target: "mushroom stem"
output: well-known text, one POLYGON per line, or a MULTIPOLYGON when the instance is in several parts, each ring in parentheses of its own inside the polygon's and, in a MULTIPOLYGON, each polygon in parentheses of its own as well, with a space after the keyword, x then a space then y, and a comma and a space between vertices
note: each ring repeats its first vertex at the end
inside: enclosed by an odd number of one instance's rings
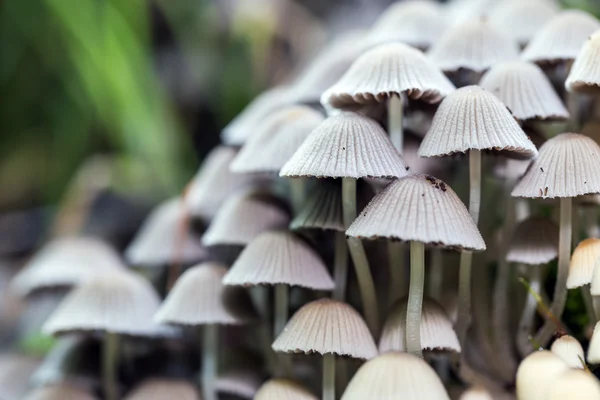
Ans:
MULTIPOLYGON (((364 310, 365 318, 370 330, 374 337, 378 337, 379 321, 378 306, 374 282, 371 273, 367 257, 362 243, 360 239, 348 237, 347 240, 349 251, 354 265, 364 310)), ((347 229, 357 216, 356 195, 356 179, 343 177, 342 182, 342 198, 344 226, 347 229)))
POLYGON ((102 364, 103 374, 102 372, 104 397, 108 400, 116 400, 119 398, 118 391, 117 366, 118 362, 118 334, 110 332, 105 332, 103 344, 103 355, 102 364))
POLYGON ((444 276, 442 251, 438 248, 433 248, 430 254, 431 258, 429 276, 429 283, 428 287, 429 291, 429 296, 435 300, 441 303, 442 299, 442 292, 444 276))
POLYGON ((289 289, 287 285, 283 284, 277 284, 274 288, 275 315, 274 328, 274 337, 276 338, 283 330, 286 324, 288 319, 289 289))
POLYGON ((201 380, 203 392, 203 399, 208 400, 217 400, 215 383, 217 378, 217 363, 218 329, 218 325, 214 324, 206 324, 203 329, 203 339, 201 372, 202 374, 201 380))
POLYGON ((348 253, 345 234, 344 232, 335 232, 334 273, 335 287, 333 293, 333 298, 340 301, 344 301, 346 292, 348 269, 348 253))
MULTIPOLYGON (((527 291, 527 296, 525 301, 518 327, 516 343, 521 356, 525 357, 532 352, 533 349, 530 340, 530 338, 535 321, 537 306, 537 300, 527 291)), ((542 277, 542 266, 538 265, 530 266, 530 281, 529 283, 532 290, 538 293, 540 292, 542 277)))
POLYGON ((565 95, 567 97, 566 102, 567 102, 567 106, 570 116, 567 126, 567 131, 578 132, 579 130, 579 102, 578 95, 575 93, 566 92, 565 95))
POLYGON ((422 352, 420 334, 420 329, 422 309, 425 275, 424 252, 424 243, 416 241, 411 241, 410 246, 410 283, 406 316, 406 351, 422 358, 422 352))
MULTIPOLYGON (((589 284, 583 285, 580 289, 587 315, 588 315, 589 323, 593 323, 597 322, 598 318, 598 312, 596 312, 597 307, 594 303, 594 300, 590 292, 590 286, 589 284)), ((600 311, 600 308, 597 309, 600 311)))
POLYGON ((388 292, 388 302, 390 305, 400 298, 404 295, 404 270, 405 266, 404 259, 404 252, 405 248, 404 243, 395 240, 387 239, 388 255, 388 260, 390 279, 390 284, 388 292))
POLYGON ((560 199, 560 227, 559 242, 558 269, 554 292, 553 300, 550 309, 550 314, 554 316, 553 318, 547 318, 536 336, 536 340, 541 346, 545 346, 557 328, 556 323, 554 319, 560 320, 566 301, 567 295, 566 280, 567 282, 571 251, 572 227, 571 223, 572 213, 572 198, 569 197, 560 199))
POLYGON ((289 185, 290 195, 290 199, 294 215, 298 215, 305 201, 306 193, 306 180, 303 178, 288 179, 289 185))
POLYGON ((600 296, 594 296, 592 297, 593 301, 593 308, 595 312, 595 318, 596 320, 600 320, 600 296))
POLYGON ((397 95, 392 95, 388 101, 388 127, 390 139, 393 145, 401 155, 403 152, 403 109, 401 96, 397 95))
POLYGON ((335 361, 336 359, 334 353, 326 353, 323 357, 323 365, 322 400, 335 400, 335 361))
MULTIPOLYGON (((471 319, 471 286, 472 252, 468 251, 463 251, 460 258, 459 277, 458 319, 456 327, 457 335, 462 346, 464 346, 467 333, 471 319)), ((470 189, 469 204, 469 212, 476 225, 478 225, 479 217, 481 194, 481 151, 471 149, 469 152, 470 189)))

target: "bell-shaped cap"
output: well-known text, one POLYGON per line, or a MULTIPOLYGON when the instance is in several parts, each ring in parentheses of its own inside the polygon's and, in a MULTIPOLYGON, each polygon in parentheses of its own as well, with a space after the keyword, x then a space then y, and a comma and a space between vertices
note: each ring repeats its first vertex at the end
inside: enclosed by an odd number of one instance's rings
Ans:
POLYGON ((555 2, 546 0, 504 0, 497 3, 489 14, 489 20, 491 25, 501 32, 515 40, 522 45, 526 45, 545 24, 558 13, 559 7, 555 2))
POLYGON ((479 85, 495 95, 504 103, 518 120, 561 120, 569 118, 569 114, 550 82, 539 66, 526 61, 510 61, 494 65, 482 78, 479 85))
POLYGON ((493 400, 492 396, 485 388, 481 387, 473 387, 464 391, 460 396, 459 400, 493 400))
POLYGON ((270 285, 281 284, 303 287, 316 290, 330 290, 334 289, 334 283, 324 263, 316 252, 299 237, 289 232, 281 231, 269 231, 260 235, 249 244, 242 252, 223 279, 224 285, 237 285, 250 286, 266 284, 270 285))
POLYGON ((561 400, 570 399, 591 400, 600 399, 600 384, 597 378, 592 373, 579 370, 569 370, 556 378, 550 385, 548 389, 548 396, 544 399, 549 400, 561 400))
POLYGON ((65 384, 48 386, 35 389, 28 393, 22 400, 96 400, 97 398, 92 394, 72 386, 69 386, 65 384))
POLYGON ((284 228, 289 222, 289 215, 275 203, 274 199, 254 193, 242 193, 228 199, 221 207, 202 237, 202 243, 206 246, 229 245, 245 246, 261 233, 270 230, 284 228))
POLYGON ((381 355, 365 363, 356 373, 348 385, 342 396, 341 400, 390 399, 417 400, 427 399, 432 400, 446 400, 450 399, 443 384, 432 368, 421 358, 408 353, 390 352, 381 355))
POLYGON ((572 9, 562 11, 550 20, 537 32, 523 52, 521 56, 524 60, 535 62, 539 64, 554 63, 574 60, 579 53, 583 45, 590 35, 600 28, 600 22, 593 16, 585 11, 572 9))
POLYGON ((478 86, 466 86, 449 95, 441 104, 433 119, 432 124, 419 149, 419 155, 423 157, 442 156, 470 150, 487 150, 500 151, 513 158, 521 158, 528 159, 537 156, 537 151, 534 145, 524 132, 503 103, 493 94, 478 86))
MULTIPOLYGON (((252 315, 241 315, 234 313, 230 306, 228 309, 225 297, 227 293, 221 281, 227 272, 227 267, 215 262, 206 262, 186 270, 176 282, 163 303, 153 318, 157 323, 164 324, 190 325, 192 326, 208 324, 239 324, 250 319, 252 315)), ((246 301, 250 301, 248 296, 246 301)), ((240 288, 236 290, 244 290, 240 288)))
POLYGON ((209 221, 213 218, 221 204, 230 196, 240 190, 249 187, 256 181, 256 177, 248 174, 238 174, 232 173, 229 169, 230 164, 236 156, 237 152, 233 147, 217 146, 207 156, 203 162, 199 170, 191 182, 186 197, 186 203, 191 215, 199 217, 209 221))
POLYGON ((323 179, 318 182, 317 187, 310 195, 304 206, 290 224, 290 229, 294 230, 303 229, 312 229, 331 230, 340 232, 344 230, 341 191, 341 185, 334 180, 327 180, 323 179))
POLYGON ((372 239, 381 237, 406 241, 417 241, 429 244, 469 250, 485 250, 486 246, 476 226, 463 203, 449 186, 442 181, 428 175, 412 175, 394 181, 376 195, 347 230, 347 236, 372 239))
POLYGON ((150 283, 143 278, 132 272, 124 271, 107 274, 97 277, 82 284, 69 293, 45 323, 42 329, 44 333, 53 335, 81 331, 100 331, 135 336, 156 336, 166 333, 166 329, 153 323, 152 318, 161 303, 158 295, 150 283))
POLYGON ((248 371, 234 371, 219 375, 216 384, 216 388, 217 392, 232 395, 237 397, 251 400, 254 399, 260 385, 259 377, 254 372, 248 371))
POLYGON ((11 288, 21 295, 25 296, 39 289, 59 287, 70 287, 86 281, 100 274, 115 270, 120 270, 124 268, 123 262, 117 252, 111 246, 99 239, 88 237, 54 239, 40 249, 18 274, 11 280, 11 288))
POLYGON ((280 176, 287 177, 332 177, 336 178, 343 177, 359 178, 372 177, 401 177, 408 174, 406 166, 383 129, 377 122, 369 118, 353 112, 343 112, 328 118, 314 130, 281 170, 280 176))
POLYGON ((539 198, 574 197, 586 194, 600 193, 600 148, 595 141, 583 135, 574 133, 562 133, 550 139, 540 147, 539 156, 533 161, 525 175, 512 191, 512 196, 516 197, 539 198))
POLYGON ((186 212, 185 204, 180 197, 166 201, 155 208, 146 219, 130 245, 126 248, 125 257, 128 262, 136 266, 155 267, 166 265, 176 259, 179 263, 188 264, 200 261, 207 256, 206 250, 201 244, 200 239, 190 228, 185 235, 185 242, 181 244, 181 228, 186 212))
POLYGON ((515 231, 512 235, 506 257, 507 261, 517 263, 532 265, 546 264, 554 259, 558 256, 558 243, 559 231, 557 226, 552 220, 542 217, 531 217, 517 224, 515 231))
POLYGON ((550 350, 557 355, 571 368, 576 368, 583 369, 584 367, 583 363, 585 358, 584 351, 578 340, 572 336, 568 335, 564 335, 553 342, 550 350))
POLYGON ((579 54, 577 56, 568 76, 565 85, 569 92, 578 92, 596 94, 600 93, 600 68, 599 64, 600 56, 600 31, 596 31, 585 43, 579 54))
POLYGON ((402 43, 386 43, 377 46, 363 53, 340 79, 321 96, 321 103, 335 108, 348 110, 359 109, 366 105, 371 105, 384 102, 392 96, 405 93, 409 99, 422 100, 428 103, 436 103, 454 90, 454 86, 442 73, 421 51, 402 43))
POLYGON ((333 354, 362 359, 371 359, 377 355, 377 348, 365 322, 358 312, 348 304, 327 298, 308 303, 298 310, 287 324, 282 333, 277 337, 272 346, 275 351, 289 353, 306 353, 333 354))
POLYGON ((453 72, 462 69, 477 72, 482 72, 500 62, 517 59, 519 54, 519 47, 517 42, 496 29, 486 19, 475 19, 453 27, 446 32, 443 36, 429 51, 428 55, 432 62, 445 72, 453 72))
POLYGON ((572 254, 569 267, 569 273, 567 281, 567 289, 573 289, 588 284, 592 283, 593 276, 595 267, 600 259, 600 239, 596 238, 589 238, 580 242, 575 249, 572 254))
POLYGON ((127 395, 124 400, 163 400, 167 399, 180 400, 200 400, 201 398, 195 385, 187 381, 161 378, 152 378, 144 381, 132 390, 132 392, 127 395))
POLYGON ((314 129, 323 122, 324 116, 319 112, 307 106, 289 106, 278 110, 268 115, 249 138, 231 164, 230 169, 235 173, 278 173, 283 166, 314 129))
MULTIPOLYGON (((426 297, 423 302, 420 326, 421 342, 422 350, 437 350, 458 352, 462 351, 451 321, 444 310, 441 305, 434 300, 426 297)), ((406 297, 396 302, 392 308, 388 316, 383 329, 379 343, 379 352, 384 353, 391 351, 397 351, 406 352, 405 340, 406 334, 406 321, 407 299, 406 297)))
POLYGON ((520 364, 517 371, 516 382, 516 393, 518 399, 529 400, 545 400, 549 392, 549 385, 561 375, 570 369, 568 365, 558 356, 550 351, 544 350, 536 351, 525 358, 520 364))
POLYGON ((292 381, 285 379, 271 379, 263 384, 255 395, 254 400, 316 400, 319 399, 308 390, 302 386, 292 381))
POLYGON ((591 364, 600 364, 600 322, 597 322, 594 327, 593 333, 587 350, 587 362, 591 364))

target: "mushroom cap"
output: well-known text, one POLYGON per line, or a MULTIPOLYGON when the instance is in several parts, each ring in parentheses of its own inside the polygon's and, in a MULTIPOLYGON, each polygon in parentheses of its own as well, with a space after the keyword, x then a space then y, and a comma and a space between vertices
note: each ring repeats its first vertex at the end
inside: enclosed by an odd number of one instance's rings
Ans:
POLYGON ((410 241, 417 241, 425 243, 471 250, 485 250, 486 246, 476 226, 463 203, 449 186, 442 181, 428 175, 412 175, 394 181, 376 195, 363 211, 359 215, 346 232, 348 236, 371 239, 381 237, 410 241))
POLYGON ((181 275, 156 313, 154 319, 157 323, 164 324, 192 325, 217 324, 240 324, 250 319, 252 315, 238 315, 228 308, 225 301, 226 289, 221 281, 227 272, 227 267, 215 262, 205 262, 187 270, 181 275))
POLYGON ((241 398, 250 399, 254 399, 260 385, 260 381, 258 377, 254 372, 248 371, 236 371, 220 375, 217 380, 216 384, 216 388, 219 393, 227 393, 241 398))
POLYGON ((177 197, 164 202, 154 208, 137 233, 133 241, 127 248, 125 254, 126 260, 133 265, 147 267, 157 267, 170 263, 174 257, 178 257, 178 261, 185 264, 195 263, 207 257, 206 249, 202 246, 199 238, 190 228, 185 237, 185 243, 181 246, 180 239, 181 222, 185 215, 185 205, 181 198, 177 197))
POLYGON ((431 61, 446 73, 464 69, 476 72, 482 72, 499 62, 517 59, 519 54, 519 47, 517 42, 494 27, 484 19, 479 18, 455 26, 448 30, 437 43, 433 45, 428 54, 431 61))
POLYGON ((27 394, 23 400, 96 400, 97 398, 91 394, 77 388, 66 385, 55 385, 51 386, 48 386, 35 389, 27 394))
POLYGON ((600 399, 600 384, 595 376, 591 373, 580 370, 570 370, 558 376, 552 383, 551 381, 546 399, 547 400, 559 400, 570 399, 591 400, 600 399))
POLYGON ((591 34, 600 28, 600 22, 593 16, 585 11, 572 9, 560 12, 546 23, 535 35, 531 40, 521 55, 522 59, 542 64, 547 63, 554 63, 572 60, 576 58, 585 42, 591 34))
MULTIPOLYGON (((424 297, 423 302, 422 313, 420 326, 421 340, 421 346, 423 350, 436 350, 460 352, 461 348, 456 334, 453 328, 453 324, 440 304, 430 298, 424 297)), ((395 303, 390 312, 384 325, 379 344, 379 351, 381 354, 391 351, 395 351, 406 352, 405 341, 406 332, 405 328, 406 324, 406 312, 408 299, 405 297, 395 303)))
POLYGON ((596 94, 600 93, 600 68, 598 60, 600 59, 600 31, 596 31, 585 43, 575 60, 565 84, 566 89, 570 92, 578 92, 596 94))
POLYGON ((123 263, 118 253, 110 245, 99 239, 88 237, 54 239, 41 248, 17 275, 13 279, 9 285, 20 295, 25 296, 39 289, 45 288, 73 286, 106 272, 124 269, 123 263))
POLYGON ((263 384, 259 389, 254 398, 254 400, 317 400, 317 398, 305 388, 295 382, 285 379, 271 379, 263 384))
POLYGON ((287 177, 349 177, 353 178, 378 177, 401 177, 407 175, 407 168, 401 157, 393 146, 383 128, 374 120, 353 112, 343 112, 328 118, 314 130, 281 170, 280 176, 287 177))
POLYGON ((548 21, 558 13, 559 8, 553 1, 543 0, 530 0, 526 1, 518 0, 506 0, 497 3, 493 8, 489 15, 490 24, 522 45, 527 44, 542 27, 548 21))
POLYGON ((358 312, 348 304, 326 298, 307 303, 294 314, 282 332, 273 343, 272 347, 275 351, 289 353, 318 353, 322 355, 329 353, 363 359, 371 359, 377 355, 377 348, 366 324, 358 312))
POLYGON ((463 392, 459 400, 493 400, 492 396, 485 388, 481 387, 472 387, 463 392))
POLYGON ((269 231, 258 236, 243 250, 223 279, 224 285, 236 285, 251 286, 265 284, 271 285, 282 284, 303 287, 316 290, 332 290, 335 285, 324 263, 316 252, 301 239, 297 236, 289 232, 279 231, 269 231))
POLYGON ((589 238, 580 242, 575 249, 572 254, 569 267, 569 273, 566 285, 568 289, 573 289, 588 284, 592 283, 595 267, 600 259, 600 239, 596 238, 589 238))
POLYGON ((600 193, 600 175, 596 172, 600 171, 600 148, 596 142, 584 135, 573 133, 562 133, 550 139, 540 147, 539 156, 532 163, 527 172, 511 192, 513 197, 539 198, 574 197, 585 194, 600 193))
POLYGON ((228 199, 222 205, 211 223, 202 236, 202 243, 206 246, 229 245, 246 245, 263 232, 273 229, 279 229, 287 226, 289 222, 289 215, 269 198, 260 196, 256 193, 241 193, 228 199))
POLYGON ((237 152, 233 147, 217 146, 208 154, 195 176, 191 182, 185 199, 191 215, 200 217, 206 220, 212 219, 220 206, 228 197, 241 189, 249 187, 256 182, 256 177, 248 174, 238 174, 232 173, 229 169, 230 164, 236 156, 237 152))
POLYGON ((41 328, 44 333, 54 335, 76 331, 101 331, 134 336, 157 336, 169 331, 153 323, 152 318, 159 306, 160 300, 158 295, 150 283, 143 278, 129 271, 123 271, 101 275, 82 284, 69 293, 41 328))
POLYGON ((361 366, 348 385, 342 396, 341 400, 388 399, 419 400, 423 399, 438 400, 449 400, 449 397, 440 379, 435 372, 423 359, 408 353, 391 352, 380 355, 361 366))
POLYGON ((537 156, 537 151, 534 145, 524 132, 503 103, 493 94, 478 86, 467 86, 457 90, 446 98, 441 104, 433 119, 432 124, 419 149, 419 155, 423 157, 444 156, 459 152, 465 152, 472 149, 500 151, 513 158, 523 158, 528 159, 537 156))
POLYGON ((554 259, 558 256, 558 244, 559 230, 556 224, 548 218, 540 217, 531 217, 518 224, 512 234, 506 258, 510 262, 534 265, 546 264, 554 259))
POLYGON ((516 382, 516 391, 518 399, 536 400, 545 400, 548 393, 549 385, 562 374, 569 370, 569 366, 558 356, 551 352, 546 350, 534 352, 525 358, 520 364, 517 371, 516 382))
POLYGON ((587 362, 591 364, 596 364, 600 363, 600 322, 597 322, 594 327, 593 333, 587 350, 587 362))
POLYGON ((187 381, 159 378, 146 379, 141 383, 125 397, 125 400, 162 400, 166 399, 187 400, 200 400, 201 398, 195 385, 187 381))
POLYGON ((585 359, 584 351, 579 341, 572 336, 568 335, 564 335, 553 342, 550 350, 557 355, 571 368, 583 369, 584 367, 583 363, 585 359))
POLYGON ((366 105, 382 103, 394 95, 406 94, 409 99, 420 100, 430 103, 436 103, 455 89, 453 85, 442 73, 421 51, 402 43, 386 43, 377 46, 363 53, 337 82, 322 94, 321 103, 335 108, 348 110, 359 109, 366 105))
POLYGON ((318 185, 315 190, 311 193, 305 205, 291 222, 290 229, 294 230, 303 229, 312 229, 331 230, 340 232, 344 231, 341 191, 341 187, 338 182, 331 180, 324 180, 319 180, 318 185))
POLYGON ((563 120, 568 118, 569 114, 550 82, 540 67, 530 62, 517 60, 500 63, 492 67, 482 78, 479 85, 498 97, 518 120, 528 120, 532 119, 543 120, 563 120))
POLYGON ((230 169, 235 173, 278 173, 285 164, 312 131, 323 122, 324 116, 319 112, 309 107, 296 105, 282 108, 266 116, 246 142, 231 164, 230 169))

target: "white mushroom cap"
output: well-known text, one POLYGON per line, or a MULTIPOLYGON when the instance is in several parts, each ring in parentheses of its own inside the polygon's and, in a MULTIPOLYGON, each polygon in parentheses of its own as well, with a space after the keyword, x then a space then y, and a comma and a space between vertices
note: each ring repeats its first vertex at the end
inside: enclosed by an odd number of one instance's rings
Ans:
POLYGON ((534 352, 525 358, 518 367, 516 381, 516 391, 518 400, 545 400, 549 392, 549 385, 562 374, 570 369, 569 367, 560 357, 549 351, 544 350, 534 352))
POLYGON ((584 367, 583 363, 585 359, 584 351, 578 340, 573 337, 568 335, 564 335, 553 342, 551 347, 551 351, 565 361, 570 368, 576 368, 583 369, 584 367))

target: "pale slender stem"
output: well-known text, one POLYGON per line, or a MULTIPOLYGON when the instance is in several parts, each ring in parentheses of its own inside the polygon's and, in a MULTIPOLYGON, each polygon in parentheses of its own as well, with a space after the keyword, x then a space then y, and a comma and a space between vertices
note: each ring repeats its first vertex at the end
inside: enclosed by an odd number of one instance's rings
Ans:
POLYGON ((393 145, 401 155, 403 151, 403 113, 402 98, 399 96, 393 95, 389 98, 388 105, 388 127, 390 139, 393 145))
POLYGON ((577 94, 575 93, 566 92, 567 100, 567 106, 570 116, 570 118, 567 125, 567 129, 575 132, 579 130, 579 99, 577 94))
POLYGON ((469 213, 477 226, 479 222, 479 218, 481 201, 481 150, 469 150, 469 165, 470 183, 469 206, 469 213))
MULTIPOLYGON (((529 339, 532 333, 535 321, 535 317, 537 312, 537 300, 527 291, 527 296, 521 316, 518 327, 517 339, 516 340, 518 349, 521 356, 524 357, 531 353, 534 350, 529 339)), ((538 293, 540 292, 542 277, 542 267, 538 265, 528 266, 530 270, 530 285, 532 290, 538 293)))
POLYGON ((269 292, 267 286, 256 286, 250 289, 251 298, 254 306, 258 312, 260 319, 258 329, 259 340, 264 354, 268 369, 271 373, 271 375, 275 376, 278 369, 276 359, 276 355, 271 346, 273 339, 271 335, 272 331, 269 321, 269 292))
POLYGON ((118 334, 109 332, 104 333, 102 366, 103 374, 102 373, 104 397, 107 400, 119 400, 118 377, 118 343, 119 339, 118 334))
POLYGON ((334 353, 326 353, 323 357, 323 365, 322 400, 335 400, 335 363, 336 359, 334 353))
POLYGON ((344 301, 347 286, 348 264, 348 252, 345 234, 344 232, 336 232, 335 235, 334 269, 334 274, 335 288, 333 292, 333 298, 340 301, 344 301))
POLYGON ((516 217, 516 222, 520 222, 526 219, 530 214, 530 209, 529 204, 526 199, 520 198, 519 197, 516 201, 515 209, 516 217))
POLYGON ((589 321, 588 323, 592 324, 598 321, 598 318, 600 310, 600 304, 596 305, 592 296, 590 292, 590 284, 584 285, 580 288, 582 297, 584 301, 585 306, 589 321))
POLYGON ((428 288, 430 297, 439 302, 443 301, 442 300, 442 294, 444 277, 443 262, 442 251, 438 248, 432 249, 430 254, 431 258, 430 266, 428 275, 429 277, 428 283, 429 282, 428 288))
POLYGON ((404 279, 404 253, 405 247, 403 242, 387 239, 388 255, 388 259, 390 278, 390 283, 388 291, 388 304, 392 304, 406 293, 404 287, 405 285, 404 279))
POLYGON ((596 320, 600 320, 600 296, 593 296, 593 307, 595 312, 596 320))
POLYGON ((294 215, 295 216, 299 214, 305 202, 306 196, 306 180, 303 178, 294 178, 288 180, 290 187, 290 199, 294 215))
POLYGON ((275 309, 274 334, 274 338, 277 338, 284 328, 288 320, 289 291, 289 287, 284 284, 277 284, 274 288, 275 293, 274 298, 275 303, 274 305, 275 309))
POLYGON ((579 243, 580 233, 581 219, 581 215, 579 207, 574 207, 572 211, 572 242, 575 246, 579 243))
MULTIPOLYGON (((550 309, 551 314, 557 319, 560 320, 565 306, 567 295, 566 281, 567 281, 571 250, 572 228, 571 222, 572 212, 572 198, 560 198, 560 229, 559 242, 558 269, 553 300, 550 309)), ((547 318, 535 339, 541 346, 545 346, 557 328, 553 319, 547 318)))
POLYGON ((422 358, 422 353, 420 332, 425 275, 424 252, 424 243, 416 241, 411 241, 410 246, 410 283, 406 317, 406 351, 422 358))
MULTIPOLYGON (((347 240, 349 250, 353 262, 361 296, 366 321, 369 328, 374 337, 378 337, 379 321, 378 306, 374 282, 371 273, 368 261, 362 242, 358 239, 349 237, 347 240)), ((356 204, 356 180, 352 178, 342 178, 342 199, 344 224, 347 229, 357 216, 356 204)))
POLYGON ((214 324, 209 324, 204 326, 203 330, 202 363, 201 367, 202 377, 203 400, 217 400, 216 385, 217 376, 218 340, 218 325, 214 324))

